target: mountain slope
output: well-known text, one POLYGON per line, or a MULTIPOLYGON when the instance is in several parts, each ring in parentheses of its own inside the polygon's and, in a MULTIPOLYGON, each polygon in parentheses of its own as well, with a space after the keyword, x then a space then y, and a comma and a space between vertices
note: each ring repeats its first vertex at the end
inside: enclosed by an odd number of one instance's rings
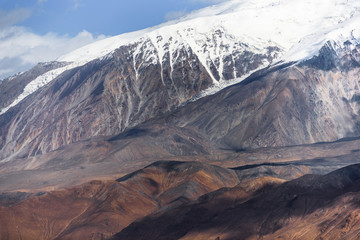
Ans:
MULTIPOLYGON (((277 213, 265 222, 262 231, 272 227, 273 219, 280 220, 288 211, 296 215, 304 199, 319 199, 310 208, 331 200, 335 197, 345 195, 349 191, 357 191, 358 167, 354 166, 323 176, 309 175, 283 184, 286 180, 290 180, 308 173, 308 169, 300 165, 291 164, 245 167, 231 169, 195 162, 160 161, 118 179, 103 181, 93 181, 77 186, 57 191, 41 192, 35 195, 7 193, 0 195, 0 209, 2 213, 0 235, 2 239, 20 238, 25 239, 72 239, 76 238, 103 239, 125 228, 126 229, 115 237, 121 240, 125 233, 127 239, 158 239, 176 239, 186 233, 190 239, 220 235, 216 229, 227 228, 221 234, 244 234, 237 224, 242 221, 247 221, 246 230, 257 229, 256 224, 262 222, 261 217, 266 215, 266 211, 273 211, 277 213), (299 198, 290 210, 281 207, 294 202, 293 194, 298 194, 299 198), (197 231, 198 225, 206 225, 205 229, 197 231), (248 213, 256 216, 250 220, 248 213), (140 231, 136 230, 138 225, 142 226, 140 231), (156 235, 162 230, 161 236, 156 235)), ((295 223, 301 224, 301 220, 295 223)))
POLYGON ((246 194, 246 184, 240 184, 234 188, 223 190, 208 194, 200 198, 198 202, 188 206, 169 210, 160 214, 154 214, 132 224, 111 239, 254 239, 357 239, 359 228, 359 212, 358 203, 359 197, 360 165, 353 165, 323 176, 315 175, 307 175, 295 180, 276 186, 266 186, 262 188, 253 195, 246 194))
MULTIPOLYGON (((252 72, 267 66, 275 61, 295 61, 312 58, 329 39, 338 45, 335 51, 356 46, 358 42, 357 26, 359 3, 355 1, 334 0, 330 8, 325 1, 304 1, 300 4, 296 1, 236 1, 222 3, 193 13, 181 19, 141 31, 110 38, 82 48, 58 59, 69 64, 64 67, 53 70, 37 78, 32 85, 39 85, 39 91, 36 87, 21 96, 11 104, 8 100, 0 118, 1 146, 1 158, 5 159, 20 153, 29 156, 51 151, 70 143, 96 136, 117 134, 128 128, 176 108, 202 96, 214 93, 226 86, 242 80, 252 72), (294 8, 298 11, 287 11, 294 8)), ((321 140, 333 140, 347 134, 328 134, 332 136, 314 137, 314 141, 321 140)), ((283 141, 281 139, 255 145, 260 146, 283 141)), ((309 142, 302 138, 301 143, 309 142)), ((300 142, 290 140, 291 144, 300 142)))
MULTIPOLYGON (((122 116, 127 114, 131 101, 124 97, 133 94, 127 90, 119 93, 112 87, 101 89, 102 75, 115 69, 111 59, 90 63, 86 69, 77 69, 49 84, 49 87, 38 92, 43 96, 43 102, 36 102, 37 95, 33 95, 16 107, 25 107, 24 114, 14 114, 12 121, 6 118, 14 109, 0 117, 6 125, 2 129, 12 136, 15 141, 6 145, 2 151, 9 150, 8 154, 17 153, 10 162, 3 161, 1 179, 12 179, 1 184, 1 189, 37 189, 66 186, 90 179, 103 178, 107 175, 123 174, 160 159, 194 159, 211 162, 217 159, 217 164, 225 164, 234 152, 271 146, 267 152, 278 152, 277 147, 322 142, 335 141, 342 138, 359 136, 359 63, 358 46, 334 50, 330 43, 322 47, 321 54, 303 62, 274 67, 257 72, 241 83, 225 89, 214 95, 206 97, 165 114, 156 106, 176 104, 158 95, 162 88, 153 89, 152 99, 142 103, 145 108, 136 110, 139 114, 129 115, 129 123, 137 126, 126 130, 126 122, 122 116), (122 112, 116 112, 116 100, 127 102, 121 105, 122 112), (93 130, 104 131, 103 135, 112 134, 107 137, 93 138, 97 133, 93 130), (124 167, 122 172, 117 172, 112 169, 117 163, 124 167), (89 138, 89 140, 71 144, 71 142, 83 138, 89 138), (58 151, 50 151, 66 144, 70 144, 58 151), (27 109, 26 101, 37 107, 27 109), (72 177, 75 166, 80 174, 72 177), (58 174, 71 177, 57 179, 58 174), (81 81, 89 76, 91 83, 81 81), (51 105, 50 109, 44 107, 46 102, 51 105), (30 141, 29 133, 33 135, 35 140, 30 141), (141 124, 147 117, 154 118, 141 124), (28 180, 23 182, 25 175, 28 180)), ((242 158, 235 156, 231 166, 239 166, 245 163, 242 158)), ((306 159, 326 157, 312 152, 306 159)), ((354 141, 351 151, 356 151, 358 141, 354 141)), ((144 85, 153 79, 144 77, 144 85)), ((260 157, 265 163, 270 161, 264 157, 260 157)), ((345 163, 354 163, 354 159, 345 163)), ((123 69, 128 65, 122 63, 123 69)), ((252 154, 251 150, 244 153, 252 154)))
POLYGON ((196 162, 159 161, 115 180, 100 181, 96 180, 80 185, 56 191, 38 193, 33 195, 22 193, 7 193, 0 195, 0 210, 2 214, 0 220, 1 225, 0 238, 5 240, 18 238, 27 239, 103 239, 111 236, 126 227, 135 220, 155 212, 160 213, 180 206, 184 206, 196 200, 203 195, 224 188, 235 187, 240 181, 244 182, 242 185, 249 195, 266 183, 284 183, 284 178, 300 176, 307 172, 307 168, 295 167, 290 165, 276 166, 268 166, 263 173, 258 173, 255 169, 241 170, 228 169, 217 166, 196 162), (276 179, 274 176, 276 171, 281 172, 276 179))
POLYGON ((353 46, 352 50, 343 49, 336 51, 327 44, 322 49, 320 54, 306 61, 279 69, 275 68, 258 72, 239 84, 223 90, 212 96, 206 97, 177 110, 165 119, 158 119, 167 123, 195 129, 222 147, 236 150, 251 148, 295 145, 322 142, 334 141, 341 138, 359 136, 359 103, 358 99, 360 86, 359 71, 360 62, 359 45, 353 46))
POLYGON ((8 205, 4 203, 0 204, 0 209, 2 213, 0 235, 1 239, 12 239, 16 238, 29 239, 79 239, 83 238, 90 239, 103 239, 111 236, 125 227, 136 219, 147 215, 162 208, 170 208, 197 199, 200 195, 225 187, 235 186, 239 181, 235 171, 200 163, 164 162, 153 163, 145 168, 114 181, 94 181, 64 190, 47 193, 41 193, 14 204, 8 205))
MULTIPOLYGON (((171 51, 165 52, 160 62, 156 53, 157 49, 150 40, 132 45, 121 47, 110 56, 101 60, 95 60, 79 68, 75 68, 66 72, 7 112, 0 117, 3 138, 1 156, 5 158, 25 147, 28 155, 32 155, 53 150, 63 145, 98 135, 110 135, 118 133, 153 117, 171 110, 183 104, 213 84, 215 74, 219 81, 219 74, 215 72, 219 67, 212 66, 210 71, 188 45, 184 44, 171 51), (31 124, 25 119, 32 119, 31 124), (14 136, 13 131, 19 131, 14 136), (27 106, 32 103, 30 108, 27 106)), ((228 71, 227 79, 233 78, 237 71, 241 71, 240 75, 244 74, 263 65, 263 60, 272 61, 274 49, 269 48, 264 55, 250 52, 228 53, 233 57, 237 57, 228 71), (251 63, 244 56, 255 59, 251 63), (248 70, 240 70, 244 67, 248 70)))

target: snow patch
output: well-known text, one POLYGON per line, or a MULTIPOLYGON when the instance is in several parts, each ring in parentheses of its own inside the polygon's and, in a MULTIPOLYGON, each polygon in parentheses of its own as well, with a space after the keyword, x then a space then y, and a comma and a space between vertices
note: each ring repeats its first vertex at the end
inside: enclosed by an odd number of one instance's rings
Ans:
POLYGON ((255 72, 259 70, 257 69, 252 71, 251 71, 248 73, 239 78, 237 78, 230 80, 226 81, 222 81, 215 85, 215 84, 204 90, 195 95, 193 98, 189 100, 189 102, 193 102, 198 100, 204 97, 216 94, 218 92, 223 89, 241 82, 250 76, 255 72))
POLYGON ((12 107, 16 105, 25 98, 50 82, 62 73, 67 70, 83 65, 81 62, 77 62, 79 63, 72 63, 62 67, 49 71, 41 75, 34 80, 29 83, 24 89, 22 93, 8 106, 0 110, 0 115, 4 114, 6 112, 12 107))

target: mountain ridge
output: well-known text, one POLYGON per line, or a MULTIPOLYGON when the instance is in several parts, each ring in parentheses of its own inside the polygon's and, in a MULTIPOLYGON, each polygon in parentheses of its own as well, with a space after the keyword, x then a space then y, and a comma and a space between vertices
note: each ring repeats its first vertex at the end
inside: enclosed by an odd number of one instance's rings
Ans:
MULTIPOLYGON (((232 0, 196 11, 178 20, 171 21, 155 27, 106 39, 82 48, 59 58, 58 61, 74 62, 67 67, 49 73, 47 82, 53 79, 64 71, 84 64, 97 58, 105 57, 113 52, 118 47, 149 40, 155 43, 159 43, 159 39, 167 39, 176 37, 178 43, 185 41, 196 54, 205 51, 209 52, 213 51, 218 52, 213 56, 198 56, 210 75, 216 88, 208 91, 212 93, 220 89, 230 84, 220 81, 222 77, 221 65, 227 61, 223 62, 227 55, 221 56, 216 48, 208 50, 201 45, 207 42, 202 39, 194 39, 191 44, 185 39, 192 39, 191 30, 201 30, 195 35, 209 37, 217 31, 223 31, 243 45, 247 51, 254 53, 261 53, 268 47, 276 47, 278 51, 272 51, 272 59, 281 57, 284 53, 288 55, 281 61, 297 61, 314 56, 323 44, 330 39, 341 37, 346 41, 352 38, 359 39, 359 34, 356 30, 357 18, 356 12, 360 5, 355 1, 350 1, 334 0, 334 4, 337 8, 328 8, 324 10, 324 0, 317 3, 307 1, 299 5, 294 2, 285 3, 277 0, 255 2, 232 0), (319 21, 325 20, 326 24, 324 34, 313 34, 319 29, 315 27, 319 21), (251 20, 256 27, 248 28, 243 24, 235 28, 234 24, 251 20), (213 71, 213 64, 220 66, 220 80, 213 71), (296 15, 285 12, 285 7, 290 8, 297 7, 296 15), (295 32, 289 30, 295 27, 303 29, 297 35, 291 36, 295 32), (266 13, 261 16, 259 21, 259 13, 254 12, 257 8, 266 13), (267 23, 270 15, 276 16, 272 24, 267 23), (269 27, 268 34, 264 36, 265 23, 269 27), (311 50, 306 55, 300 52, 305 50, 311 50), (311 39, 309 46, 308 40, 300 40, 305 37, 311 39), (318 36, 315 46, 310 46, 318 36), (289 21, 290 27, 282 22, 289 21), (269 40, 274 37, 279 39, 277 41, 269 40), (298 55, 299 50, 301 57, 290 57, 298 55), (282 34, 271 34, 277 31, 282 34), (310 17, 309 22, 303 21, 310 17), (279 14, 276 12, 282 12, 283 16, 279 14), (199 21, 194 26, 194 21, 199 21), (315 8, 318 13, 314 14, 315 8), (260 34, 263 36, 254 37, 260 34), (180 31, 175 30, 180 27, 180 31), (336 32, 332 30, 338 28, 336 32), (231 17, 227 17, 230 13, 231 17), (221 22, 220 26, 217 22, 221 22)), ((159 45, 155 47, 160 56, 155 56, 161 63, 164 46, 159 45)), ((245 69, 244 73, 235 74, 230 78, 226 77, 227 80, 240 77, 253 69, 245 69)), ((271 59, 255 68, 258 69, 272 63, 271 59)), ((2 115, 7 108, 1 110, 2 115)), ((234 82, 243 80, 239 79, 234 82)))

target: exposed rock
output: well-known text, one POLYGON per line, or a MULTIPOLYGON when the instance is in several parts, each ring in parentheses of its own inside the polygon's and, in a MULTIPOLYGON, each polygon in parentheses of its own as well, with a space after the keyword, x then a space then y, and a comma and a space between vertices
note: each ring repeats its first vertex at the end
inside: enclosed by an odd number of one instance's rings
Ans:
POLYGON ((325 71, 303 65, 295 65, 274 71, 269 69, 267 74, 258 73, 241 83, 223 90, 215 95, 206 97, 179 109, 165 120, 167 124, 173 124, 195 129, 203 134, 221 147, 237 150, 264 147, 284 146, 334 141, 342 138, 359 136, 360 132, 359 125, 359 106, 356 100, 360 87, 359 68, 343 71, 336 69, 332 71, 325 71))
POLYGON ((222 189, 201 198, 199 202, 185 207, 170 209, 161 214, 151 215, 130 225, 111 239, 211 239, 318 239, 356 239, 359 226, 359 214, 358 201, 359 197, 360 165, 353 165, 324 176, 314 175, 307 175, 298 179, 279 185, 280 181, 273 179, 263 179, 256 183, 254 190, 248 188, 249 184, 243 184, 227 190, 222 189))
MULTIPOLYGON (((193 29, 185 29, 183 33, 178 32, 178 40, 160 35, 155 38, 151 37, 142 38, 129 45, 122 46, 113 53, 104 58, 95 60, 83 66, 65 72, 50 83, 25 99, 0 117, 0 131, 1 135, 0 148, 0 158, 4 159, 20 152, 28 156, 32 156, 51 151, 68 144, 96 136, 106 136, 120 133, 126 129, 137 125, 147 120, 173 110, 184 104, 198 93, 221 81, 225 81, 242 76, 254 70, 271 63, 281 50, 275 46, 270 46, 265 49, 256 49, 241 42, 235 37, 221 29, 215 29, 204 35, 196 35, 193 29), (178 42, 185 36, 193 39, 194 43, 178 42)), ((36 76, 42 72, 37 67, 9 82, 16 83, 23 79, 16 92, 2 101, 4 106, 9 105, 18 94, 21 89, 36 76)), ((60 67, 59 63, 52 63, 51 68, 60 67)), ((51 70, 49 66, 42 70, 51 70)))

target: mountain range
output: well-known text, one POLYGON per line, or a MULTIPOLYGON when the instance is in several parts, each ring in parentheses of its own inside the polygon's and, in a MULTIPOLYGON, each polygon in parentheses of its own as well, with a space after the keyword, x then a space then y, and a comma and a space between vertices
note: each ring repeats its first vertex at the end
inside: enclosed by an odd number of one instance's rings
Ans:
POLYGON ((275 239, 358 239, 358 194, 360 141, 360 2, 353 0, 310 1, 280 0, 231 0, 193 12, 181 18, 150 28, 105 39, 72 52, 52 62, 40 63, 31 70, 0 81, 0 184, 0 239, 275 239))

